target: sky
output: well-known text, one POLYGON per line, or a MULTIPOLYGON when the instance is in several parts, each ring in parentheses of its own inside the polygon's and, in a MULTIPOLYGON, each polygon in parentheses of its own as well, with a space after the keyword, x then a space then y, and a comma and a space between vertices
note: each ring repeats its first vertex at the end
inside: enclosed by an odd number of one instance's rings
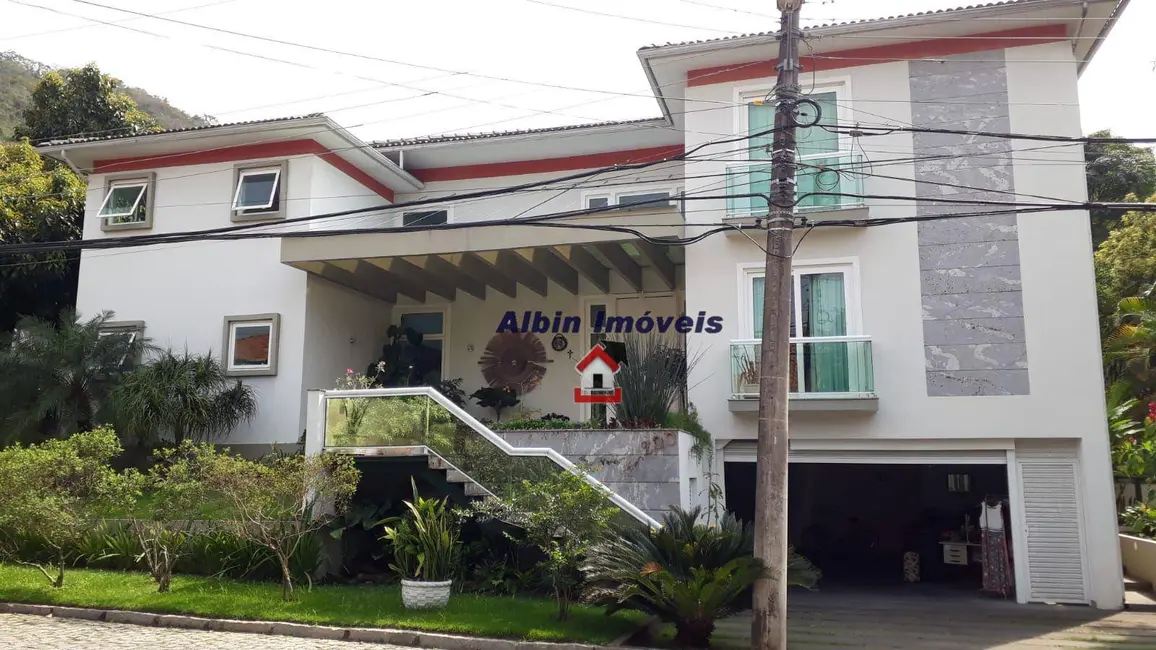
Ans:
MULTIPOLYGON (((655 100, 629 95, 650 92, 636 53, 641 46, 777 29, 775 0, 324 0, 0 0, 0 48, 59 68, 93 62, 128 85, 141 87, 192 114, 207 114, 228 122, 324 112, 365 140, 463 132, 479 132, 658 116, 655 100), (229 30, 248 36, 224 34, 124 12, 117 8, 229 30), (360 55, 337 55, 259 40, 253 35, 360 55), (558 84, 602 92, 588 92, 549 88, 540 84, 558 84)), ((1116 135, 1134 137, 1156 136, 1151 113, 1156 104, 1156 42, 1149 27, 1156 24, 1156 0, 1134 0, 1079 82, 1084 131, 1111 128, 1116 135)), ((884 16, 961 6, 961 0, 806 0, 803 25, 884 16)))

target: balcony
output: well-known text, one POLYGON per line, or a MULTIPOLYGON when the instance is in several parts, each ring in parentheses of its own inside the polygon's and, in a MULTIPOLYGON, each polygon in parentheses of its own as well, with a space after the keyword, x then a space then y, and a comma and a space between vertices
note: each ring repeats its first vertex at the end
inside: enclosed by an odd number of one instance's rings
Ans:
MULTIPOLYGON (((805 196, 810 193, 863 194, 862 156, 853 154, 836 154, 825 157, 809 157, 799 162, 800 170, 796 177, 798 195, 803 197, 796 207, 796 213, 812 220, 828 218, 861 218, 866 216, 866 207, 862 198, 830 195, 805 196)), ((767 202, 760 197, 742 196, 748 194, 769 194, 772 180, 772 164, 769 160, 731 165, 726 169, 727 193, 727 220, 748 220, 768 214, 767 202)))
MULTIPOLYGON (((852 411, 873 412, 877 410, 879 400, 874 387, 871 339, 867 336, 836 336, 832 337, 796 338, 790 339, 789 368, 789 410, 794 411, 852 411)), ((732 412, 753 412, 758 411, 760 340, 739 340, 731 342, 731 393, 728 406, 732 412)))

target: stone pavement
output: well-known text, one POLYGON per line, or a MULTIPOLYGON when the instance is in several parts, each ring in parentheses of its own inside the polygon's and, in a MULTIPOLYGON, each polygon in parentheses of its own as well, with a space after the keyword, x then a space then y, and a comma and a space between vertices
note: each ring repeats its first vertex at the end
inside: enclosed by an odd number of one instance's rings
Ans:
POLYGON ((404 650, 398 646, 253 634, 148 627, 118 623, 109 623, 21 614, 0 614, 0 648, 7 650, 160 650, 361 650, 404 650))

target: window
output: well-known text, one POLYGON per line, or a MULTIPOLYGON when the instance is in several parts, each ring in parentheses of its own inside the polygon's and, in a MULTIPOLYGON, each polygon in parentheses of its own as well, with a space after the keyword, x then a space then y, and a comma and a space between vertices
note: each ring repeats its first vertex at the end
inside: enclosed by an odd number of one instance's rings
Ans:
POLYGON ((249 167, 240 167, 236 169, 232 204, 233 220, 280 218, 284 216, 284 191, 286 172, 285 162, 280 164, 249 167))
POLYGON ((154 184, 154 176, 150 174, 145 176, 115 177, 108 177, 104 197, 97 215, 101 220, 102 230, 114 230, 151 227, 151 208, 150 201, 154 184))
POLYGON ((277 357, 279 333, 279 314, 257 314, 255 315, 227 316, 225 320, 225 339, 224 343, 226 370, 228 376, 258 376, 275 375, 277 371, 277 357))
MULTIPOLYGON (((839 95, 837 90, 810 93, 805 97, 819 104, 821 115, 817 126, 797 129, 796 136, 797 150, 801 161, 812 157, 822 157, 840 151, 840 135, 823 129, 822 126, 834 126, 838 124, 839 95)), ((761 133, 772 129, 774 125, 776 107, 773 102, 751 101, 748 98, 746 120, 748 134, 761 133)), ((750 138, 747 151, 751 160, 770 160, 772 155, 773 133, 766 134, 750 138)), ((799 123, 809 123, 814 120, 814 109, 807 105, 801 105, 799 111, 799 123)))
POLYGON ((109 337, 117 337, 121 339, 116 349, 119 353, 115 361, 110 360, 119 369, 127 369, 139 362, 139 354, 142 349, 144 321, 105 321, 97 334, 102 339, 109 337))
POLYGON ((585 209, 598 209, 616 206, 621 209, 656 209, 675 205, 675 201, 670 199, 677 194, 679 190, 665 189, 641 190, 630 190, 614 193, 589 194, 585 196, 585 209))
POLYGON ((439 311, 405 313, 400 316, 400 328, 404 331, 409 328, 422 335, 422 344, 426 357, 420 360, 423 366, 427 368, 423 380, 426 385, 434 385, 441 381, 444 367, 444 356, 446 313, 439 311))
POLYGON ((404 212, 402 216, 402 223, 403 227, 438 225, 445 225, 448 221, 448 210, 441 210, 404 212))

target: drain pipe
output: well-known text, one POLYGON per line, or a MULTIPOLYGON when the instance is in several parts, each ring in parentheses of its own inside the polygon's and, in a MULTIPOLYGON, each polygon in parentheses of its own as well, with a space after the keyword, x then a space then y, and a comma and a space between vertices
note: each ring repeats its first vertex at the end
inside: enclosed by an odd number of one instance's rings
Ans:
POLYGON ((75 174, 79 177, 86 176, 68 157, 65 149, 60 149, 60 155, 61 159, 66 163, 75 174))

